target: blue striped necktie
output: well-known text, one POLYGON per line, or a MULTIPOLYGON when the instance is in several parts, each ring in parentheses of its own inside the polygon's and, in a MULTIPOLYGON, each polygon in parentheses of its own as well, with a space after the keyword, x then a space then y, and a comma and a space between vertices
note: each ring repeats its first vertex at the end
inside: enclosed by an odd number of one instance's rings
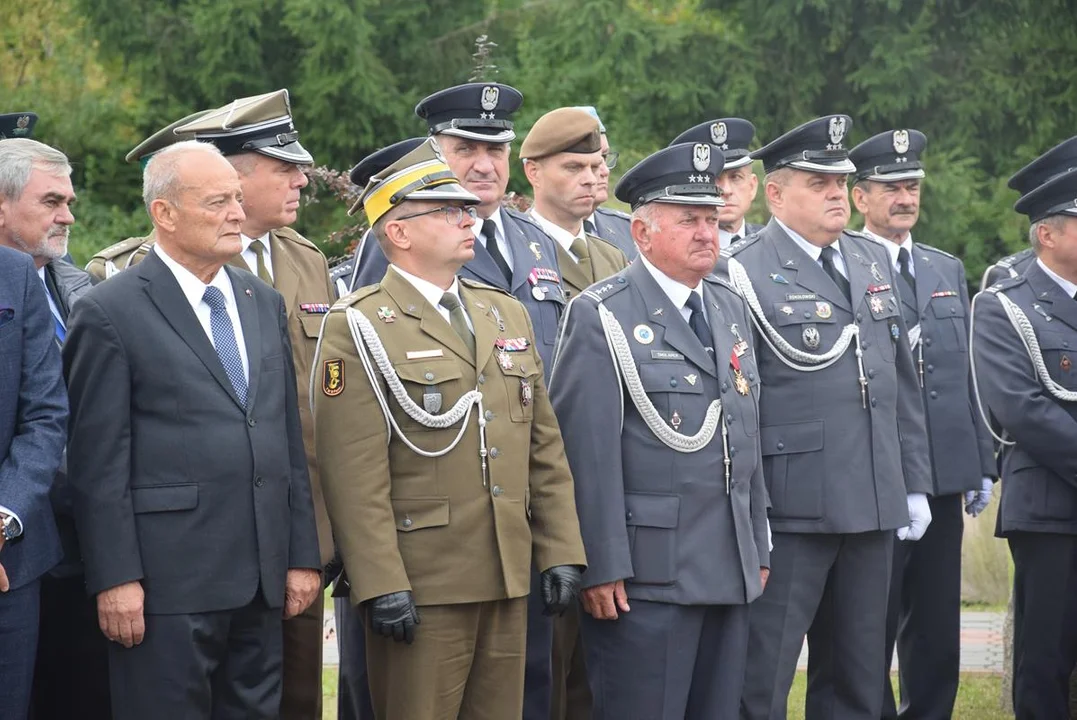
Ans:
POLYGON ((210 286, 205 289, 203 300, 211 309, 210 321, 213 344, 232 386, 242 405, 247 405, 247 383, 236 339, 235 329, 226 309, 226 301, 222 292, 216 287, 210 286))

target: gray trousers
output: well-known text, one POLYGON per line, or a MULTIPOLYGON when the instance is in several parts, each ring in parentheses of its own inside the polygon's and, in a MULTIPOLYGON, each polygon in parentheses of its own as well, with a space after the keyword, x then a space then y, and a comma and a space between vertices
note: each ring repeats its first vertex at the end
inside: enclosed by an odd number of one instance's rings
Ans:
POLYGON ((580 629, 586 656, 586 665, 594 702, 592 720, 732 720, 736 717, 744 676, 748 636, 748 605, 690 606, 630 600, 630 612, 621 614, 617 620, 596 620, 580 609, 580 629))
POLYGON ((788 696, 805 635, 809 643, 808 686, 805 710, 806 720, 879 720, 884 692, 879 681, 885 671, 884 655, 887 608, 895 532, 889 530, 843 535, 774 533, 770 577, 763 595, 751 604, 747 678, 740 713, 742 720, 785 720, 788 696))

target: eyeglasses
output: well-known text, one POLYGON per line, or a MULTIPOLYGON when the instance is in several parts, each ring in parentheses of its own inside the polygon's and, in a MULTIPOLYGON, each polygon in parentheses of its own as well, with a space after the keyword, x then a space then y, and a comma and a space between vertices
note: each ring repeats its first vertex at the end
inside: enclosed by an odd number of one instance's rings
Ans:
POLYGON ((615 168, 619 157, 619 152, 615 151, 610 151, 604 158, 605 165, 610 169, 615 168))
POLYGON ((443 206, 426 211, 398 217, 397 220, 403 220, 415 218, 439 212, 443 213, 446 222, 451 225, 459 226, 462 222, 463 218, 465 214, 473 220, 477 220, 477 209, 473 206, 464 207, 456 206, 443 206))

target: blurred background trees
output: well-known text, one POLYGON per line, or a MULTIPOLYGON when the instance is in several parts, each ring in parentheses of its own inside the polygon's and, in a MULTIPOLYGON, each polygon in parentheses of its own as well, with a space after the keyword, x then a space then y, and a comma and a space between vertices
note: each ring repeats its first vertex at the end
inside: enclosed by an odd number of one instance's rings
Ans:
MULTIPOLYGON (((41 117, 36 136, 66 151, 76 164, 76 187, 81 196, 71 251, 81 263, 96 249, 149 228, 140 204, 140 168, 122 162, 127 151, 146 135, 189 112, 282 87, 289 88, 299 131, 330 182, 317 181, 297 227, 334 257, 343 254, 350 237, 337 175, 376 148, 425 131, 411 111, 421 96, 475 76, 512 84, 526 95, 517 128, 521 137, 537 116, 559 105, 595 104, 622 159, 612 179, 684 129, 709 118, 734 114, 754 121, 759 144, 814 116, 841 111, 854 117, 851 143, 894 127, 915 127, 929 135, 923 216, 915 237, 962 257, 974 281, 990 260, 1022 246, 1025 224, 1011 209, 1016 196, 1004 186, 1009 175, 1039 153, 1077 132, 1077 5, 1067 0, 711 0, 430 0, 420 3, 362 0, 37 0, 31 3, 5 3, 0 11, 0 110, 35 110, 41 117), (490 44, 475 58, 477 37, 485 35, 490 44)), ((511 191, 528 191, 515 163, 511 191)), ((753 214, 760 221, 766 214, 760 198, 753 214)))

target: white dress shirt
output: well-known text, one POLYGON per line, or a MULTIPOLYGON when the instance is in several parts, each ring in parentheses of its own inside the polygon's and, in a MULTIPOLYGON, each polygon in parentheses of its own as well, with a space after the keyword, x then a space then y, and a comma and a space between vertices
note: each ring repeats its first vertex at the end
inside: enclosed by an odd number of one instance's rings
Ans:
POLYGON ((904 241, 899 244, 870 231, 866 226, 862 232, 876 239, 886 248, 890 255, 892 267, 896 272, 900 272, 900 268, 898 262, 898 255, 901 248, 905 248, 909 256, 909 271, 913 278, 916 278, 915 263, 912 254, 913 247, 912 242, 911 231, 907 236, 904 241))
POLYGON ((442 297, 447 292, 455 296, 465 310, 465 315, 468 325, 473 331, 474 327, 464 302, 460 294, 458 281, 455 276, 449 289, 444 290, 436 285, 403 270, 396 265, 390 264, 391 268, 414 287, 439 313, 447 323, 451 325, 449 310, 440 304, 442 297))
POLYGON ((586 242, 586 236, 581 222, 579 233, 575 235, 546 219, 533 207, 530 211, 530 214, 537 224, 553 239, 561 246, 572 260, 578 263, 579 259, 570 249, 571 245, 577 238, 582 239, 586 242))
POLYGON ((653 265, 642 254, 638 257, 659 286, 679 311, 683 319, 688 323, 692 310, 686 306, 689 296, 694 292, 699 296, 705 319, 707 314, 702 293, 702 281, 693 288, 671 278, 653 265))
MULTIPOLYGON (((247 265, 252 273, 257 276, 257 254, 250 247, 255 240, 241 233, 242 248, 241 257, 247 265)), ((269 233, 267 233, 261 237, 256 239, 261 241, 264 247, 263 255, 266 268, 271 279, 275 277, 273 270, 269 233)))
MULTIPOLYGON (((774 218, 779 225, 794 241, 807 254, 822 268, 821 256, 822 248, 811 243, 791 229, 778 219, 774 218)), ((840 274, 848 280, 848 274, 838 240, 832 245, 837 252, 837 258, 835 264, 840 274)))
POLYGON ((171 271, 210 341, 213 345, 213 336, 211 326, 211 308, 203 299, 207 287, 212 286, 218 288, 224 296, 227 313, 232 325, 245 377, 249 383, 249 362, 233 286, 224 268, 219 269, 209 285, 204 283, 192 273, 169 256, 157 242, 152 248, 171 271))
POLYGON ((720 228, 719 229, 719 233, 720 249, 726 249, 732 242, 732 238, 736 236, 737 237, 742 238, 746 237, 746 223, 743 217, 740 226, 735 232, 728 232, 720 228))
POLYGON ((1040 258, 1036 258, 1036 262, 1045 273, 1058 284, 1067 295, 1072 298, 1077 292, 1077 285, 1070 281, 1060 276, 1044 264, 1040 258))
POLYGON ((51 312, 56 321, 66 330, 66 324, 64 321, 46 282, 45 267, 43 266, 37 269, 37 273, 43 285, 51 312))
MULTIPOLYGON (((502 210, 500 208, 488 219, 493 221, 496 227, 496 234, 497 245, 502 255, 511 268, 514 268, 513 255, 505 236, 502 214, 502 210)), ((478 217, 472 227, 473 234, 479 243, 486 247, 486 241, 482 233, 482 227, 485 220, 478 217)))

